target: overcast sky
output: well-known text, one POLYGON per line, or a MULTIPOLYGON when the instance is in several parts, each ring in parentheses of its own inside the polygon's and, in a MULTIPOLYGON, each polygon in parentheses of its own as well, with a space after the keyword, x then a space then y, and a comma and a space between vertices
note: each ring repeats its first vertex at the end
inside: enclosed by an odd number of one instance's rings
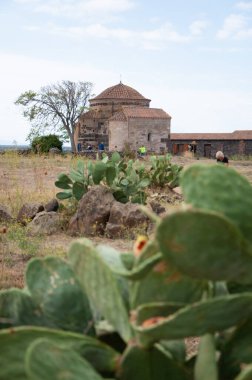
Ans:
POLYGON ((162 108, 172 116, 171 132, 228 132, 252 128, 252 1, 212 0, 26 0, 0 0, 0 31, 1 35, 0 54, 0 81, 1 85, 0 98, 0 144, 11 143, 16 140, 18 144, 24 143, 29 130, 29 125, 22 115, 21 108, 13 104, 19 95, 26 90, 38 90, 43 86, 64 80, 93 82, 96 96, 105 89, 118 83, 121 79, 123 83, 134 88, 146 97, 152 99, 151 107, 162 108))

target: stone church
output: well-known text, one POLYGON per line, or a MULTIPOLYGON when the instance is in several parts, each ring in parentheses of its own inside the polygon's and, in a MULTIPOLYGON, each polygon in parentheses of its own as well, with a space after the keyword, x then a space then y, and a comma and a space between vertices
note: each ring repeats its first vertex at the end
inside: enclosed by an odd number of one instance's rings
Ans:
POLYGON ((90 107, 88 112, 83 113, 78 121, 76 131, 76 141, 83 151, 90 145, 96 150, 99 144, 103 143, 106 149, 110 151, 123 151, 126 143, 132 150, 137 150, 142 144, 150 151, 160 153, 166 150, 170 134, 170 128, 171 116, 161 109, 157 108, 150 108, 150 99, 146 98, 133 88, 121 83, 108 88, 94 98, 89 100, 90 107))

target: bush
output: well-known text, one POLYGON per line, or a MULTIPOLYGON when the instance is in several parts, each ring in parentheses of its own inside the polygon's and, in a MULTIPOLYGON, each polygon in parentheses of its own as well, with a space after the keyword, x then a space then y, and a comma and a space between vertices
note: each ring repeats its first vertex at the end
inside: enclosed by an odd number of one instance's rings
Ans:
POLYGON ((60 138, 56 135, 49 134, 51 135, 41 136, 35 137, 32 141, 31 146, 34 153, 48 153, 51 148, 58 148, 61 152, 62 150, 62 148, 63 142, 58 139, 60 138))

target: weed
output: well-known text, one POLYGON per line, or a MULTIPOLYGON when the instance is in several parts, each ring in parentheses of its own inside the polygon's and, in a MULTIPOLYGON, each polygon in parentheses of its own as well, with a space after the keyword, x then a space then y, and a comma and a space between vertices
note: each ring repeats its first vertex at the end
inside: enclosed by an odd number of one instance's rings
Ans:
POLYGON ((39 250, 42 239, 40 236, 32 237, 31 237, 27 234, 27 230, 25 228, 18 224, 12 224, 14 225, 10 225, 7 234, 7 239, 11 242, 17 247, 19 252, 26 255, 32 256, 36 255, 39 250))

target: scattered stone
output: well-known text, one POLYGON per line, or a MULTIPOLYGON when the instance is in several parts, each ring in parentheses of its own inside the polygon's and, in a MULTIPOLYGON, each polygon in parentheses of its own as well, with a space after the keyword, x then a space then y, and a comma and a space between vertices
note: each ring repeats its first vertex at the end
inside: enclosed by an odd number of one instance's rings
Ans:
POLYGON ((102 186, 94 186, 83 196, 79 203, 78 209, 76 213, 70 221, 69 228, 69 232, 74 235, 77 234, 82 234, 92 236, 97 235, 103 235, 110 215, 110 211, 112 206, 114 202, 116 202, 110 190, 102 186))
POLYGON ((61 226, 61 221, 60 217, 57 213, 52 211, 50 212, 42 211, 36 215, 32 221, 28 224, 27 229, 28 233, 31 235, 51 235, 58 232, 62 229, 61 226))
POLYGON ((28 148, 26 149, 18 149, 17 151, 19 156, 20 155, 27 156, 32 153, 32 149, 28 148))
POLYGON ((165 207, 158 203, 159 202, 152 201, 151 200, 150 205, 153 211, 154 212, 158 215, 166 211, 165 207))
POLYGON ((178 187, 173 188, 173 192, 174 192, 179 195, 182 195, 182 191, 181 187, 178 186, 178 187))
POLYGON ((62 152, 60 149, 56 147, 53 147, 49 149, 49 154, 55 155, 56 154, 61 154, 62 152))
POLYGON ((10 211, 6 206, 2 205, 0 205, 0 222, 9 222, 13 219, 11 215, 10 211))
POLYGON ((59 204, 57 199, 55 199, 57 198, 53 199, 44 206, 45 211, 48 212, 54 211, 55 213, 59 208, 59 204))
POLYGON ((109 220, 106 227, 106 233, 108 237, 115 238, 119 238, 125 237, 134 238, 137 234, 146 232, 148 227, 149 221, 148 217, 139 209, 139 205, 130 203, 123 204, 119 202, 114 202, 111 209, 110 214, 109 220))
POLYGON ((7 233, 7 229, 8 230, 6 226, 2 226, 4 227, 0 227, 0 233, 3 234, 7 233))
POLYGON ((17 217, 17 221, 22 224, 25 225, 35 217, 37 213, 38 213, 44 210, 44 206, 42 204, 36 203, 27 203, 23 205, 20 210, 17 217))

